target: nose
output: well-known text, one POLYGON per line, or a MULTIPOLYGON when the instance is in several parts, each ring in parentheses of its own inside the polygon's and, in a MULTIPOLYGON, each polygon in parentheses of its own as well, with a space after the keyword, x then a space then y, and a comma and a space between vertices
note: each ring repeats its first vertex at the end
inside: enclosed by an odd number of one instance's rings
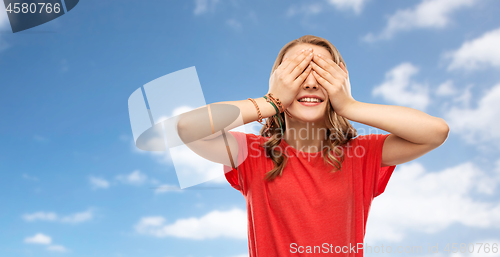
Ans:
POLYGON ((307 90, 308 89, 318 89, 319 87, 318 83, 316 79, 312 73, 312 71, 306 78, 303 83, 302 87, 307 90))

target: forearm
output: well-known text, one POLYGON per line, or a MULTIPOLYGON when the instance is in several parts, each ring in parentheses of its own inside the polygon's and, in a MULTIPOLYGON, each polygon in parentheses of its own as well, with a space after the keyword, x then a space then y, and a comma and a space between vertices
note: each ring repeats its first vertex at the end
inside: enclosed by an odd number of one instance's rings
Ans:
MULTIPOLYGON (((250 123, 258 120, 258 114, 257 110, 254 105, 250 100, 242 100, 238 101, 230 101, 218 102, 211 104, 230 104, 238 107, 240 110, 244 124, 250 123)), ((261 113, 262 119, 267 118, 272 116, 276 114, 275 108, 262 97, 258 98, 253 98, 258 106, 261 113)))
MULTIPOLYGON (((189 138, 191 141, 203 138, 207 140, 214 138, 220 135, 222 133, 216 133, 223 129, 230 130, 236 127, 258 120, 258 115, 257 110, 254 105, 250 100, 242 100, 238 101, 228 101, 218 102, 210 104, 210 115, 207 106, 200 107, 195 110, 182 114, 177 123, 179 133, 184 138, 189 138), (241 120, 234 121, 235 116, 232 108, 219 108, 222 106, 215 106, 219 104, 230 105, 237 107, 237 110, 241 116, 241 120), (212 133, 211 127, 213 123, 215 133, 212 133)), ((276 114, 275 108, 262 97, 254 99, 258 106, 262 117, 264 119, 276 114)))
POLYGON ((381 129, 391 133, 408 141, 418 144, 425 144, 440 145, 447 139, 449 129, 447 124, 443 119, 429 115, 421 111, 412 108, 400 106, 375 104, 353 101, 349 105, 340 115, 350 120, 381 129))

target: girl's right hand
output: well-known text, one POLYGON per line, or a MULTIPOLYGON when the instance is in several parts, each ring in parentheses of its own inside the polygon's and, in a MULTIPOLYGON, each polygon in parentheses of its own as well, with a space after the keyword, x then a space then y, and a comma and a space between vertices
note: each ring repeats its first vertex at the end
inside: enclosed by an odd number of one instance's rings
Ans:
POLYGON ((274 97, 279 99, 285 109, 294 101, 298 93, 300 87, 305 79, 311 71, 311 67, 310 63, 313 56, 311 47, 308 49, 300 50, 291 57, 289 59, 285 58, 272 75, 269 82, 269 89, 268 93, 272 93, 274 97))

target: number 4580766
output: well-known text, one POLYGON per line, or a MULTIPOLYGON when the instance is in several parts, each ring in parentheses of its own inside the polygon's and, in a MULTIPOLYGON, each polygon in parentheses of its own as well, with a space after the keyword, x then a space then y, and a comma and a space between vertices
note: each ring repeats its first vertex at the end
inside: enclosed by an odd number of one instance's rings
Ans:
POLYGON ((30 3, 32 4, 24 3, 14 3, 12 8, 12 3, 9 3, 9 4, 6 9, 7 12, 12 13, 12 12, 16 13, 16 14, 21 12, 24 13, 36 13, 38 8, 40 14, 41 13, 43 12, 48 13, 59 13, 61 10, 60 4, 56 2, 53 6, 51 3, 30 3))

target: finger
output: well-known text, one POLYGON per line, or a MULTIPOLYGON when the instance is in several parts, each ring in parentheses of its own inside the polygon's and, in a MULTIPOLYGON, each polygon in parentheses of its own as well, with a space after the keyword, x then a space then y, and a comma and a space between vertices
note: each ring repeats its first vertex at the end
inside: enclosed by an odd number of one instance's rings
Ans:
POLYGON ((295 79, 302 73, 303 73, 305 68, 307 68, 310 63, 313 56, 313 53, 311 52, 292 70, 292 71, 290 75, 295 79))
POLYGON ((348 77, 346 80, 346 87, 349 95, 351 95, 351 87, 350 82, 348 77))
POLYGON ((286 63, 284 59, 282 63, 283 64, 283 68, 282 69, 284 70, 290 65, 291 61, 292 61, 305 52, 308 49, 303 49, 299 50, 289 58, 287 58, 286 63))
POLYGON ((288 58, 284 58, 280 64, 278 66, 275 71, 275 72, 277 71, 281 72, 288 63, 288 61, 287 63, 288 58))
POLYGON ((309 64, 302 74, 301 74, 296 78, 295 82, 298 82, 299 85, 303 83, 303 82, 310 73, 312 70, 312 68, 310 64, 309 64))
POLYGON ((289 58, 284 58, 280 64, 278 66, 276 70, 283 70, 284 66, 288 63, 287 60, 289 58))
POLYGON ((326 89, 324 90, 331 91, 329 90, 332 86, 329 82, 314 70, 312 70, 313 75, 321 86, 322 86, 326 89))
MULTIPOLYGON (((285 67, 283 72, 286 74, 291 74, 294 69, 308 56, 310 52, 306 49, 305 51, 301 51, 293 60, 290 60, 289 64, 285 67)), ((305 66, 304 67, 305 69, 305 66)))
POLYGON ((343 71, 348 75, 348 73, 347 69, 344 64, 345 63, 341 62, 340 65, 343 71))
MULTIPOLYGON (((325 69, 327 69, 328 65, 332 66, 336 72, 338 72, 339 75, 346 77, 347 75, 345 71, 341 69, 339 65, 337 65, 334 61, 330 59, 324 58, 324 56, 319 56, 316 54, 313 59, 317 64, 325 69)), ((331 74, 335 76, 335 74, 333 73, 331 74)))
MULTIPOLYGON (((313 61, 312 63, 311 61, 313 71, 314 71, 318 74, 323 78, 328 81, 329 81, 329 83, 333 85, 337 79, 334 75, 332 75, 329 71, 324 69, 317 64, 313 61)), ((336 74, 336 71, 333 72, 336 74)))

